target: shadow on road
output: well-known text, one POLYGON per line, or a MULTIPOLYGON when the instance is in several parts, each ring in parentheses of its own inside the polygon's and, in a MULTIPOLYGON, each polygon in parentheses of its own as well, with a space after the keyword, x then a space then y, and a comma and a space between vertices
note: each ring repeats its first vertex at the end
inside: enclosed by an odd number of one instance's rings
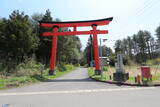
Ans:
POLYGON ((91 79, 89 78, 86 78, 82 79, 63 79, 51 80, 45 81, 48 82, 95 82, 91 79))

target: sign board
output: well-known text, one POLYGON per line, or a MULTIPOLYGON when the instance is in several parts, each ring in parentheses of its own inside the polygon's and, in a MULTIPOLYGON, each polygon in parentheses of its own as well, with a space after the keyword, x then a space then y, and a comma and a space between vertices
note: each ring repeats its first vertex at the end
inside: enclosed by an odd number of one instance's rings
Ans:
POLYGON ((109 63, 109 58, 107 57, 100 57, 100 65, 103 66, 107 66, 109 63))

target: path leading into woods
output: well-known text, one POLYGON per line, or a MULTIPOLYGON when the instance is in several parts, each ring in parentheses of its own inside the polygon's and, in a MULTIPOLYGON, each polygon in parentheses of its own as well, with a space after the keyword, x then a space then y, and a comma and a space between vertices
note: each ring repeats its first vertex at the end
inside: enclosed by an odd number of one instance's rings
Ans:
POLYGON ((138 87, 120 86, 112 85, 104 83, 94 81, 88 78, 87 72, 87 68, 80 68, 66 75, 55 80, 50 81, 37 84, 30 86, 5 90, 1 90, 0 93, 0 107, 54 107, 119 107, 159 107, 160 105, 160 88, 156 87, 138 87))

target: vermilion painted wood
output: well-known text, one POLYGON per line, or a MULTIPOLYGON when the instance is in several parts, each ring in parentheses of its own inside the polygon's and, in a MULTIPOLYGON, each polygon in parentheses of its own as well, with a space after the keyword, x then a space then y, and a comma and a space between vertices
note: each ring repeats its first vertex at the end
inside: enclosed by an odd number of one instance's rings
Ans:
POLYGON ((97 26, 92 26, 93 32, 93 38, 94 48, 94 52, 95 64, 96 70, 99 71, 100 69, 100 65, 99 56, 99 52, 98 43, 97 34, 96 30, 97 26))
MULTIPOLYGON (((76 35, 86 35, 93 34, 94 31, 92 30, 90 31, 79 31, 65 32, 45 32, 41 35, 46 36, 52 36, 56 35, 59 36, 63 36, 76 35)), ((109 32, 106 30, 96 30, 95 32, 98 34, 106 34, 109 32)))
MULTIPOLYGON (((51 57, 50 70, 53 70, 51 71, 55 70, 56 62, 56 54, 57 46, 57 42, 58 38, 57 35, 55 35, 52 37, 52 50, 51 57)), ((54 27, 56 28, 53 28, 53 30, 55 33, 56 34, 57 31, 58 33, 58 28, 54 27)))
POLYGON ((99 25, 97 26, 107 25, 111 22, 113 18, 111 17, 112 18, 107 18, 98 20, 84 21, 78 21, 64 22, 44 22, 40 21, 40 25, 43 27, 47 27, 51 28, 55 26, 62 27, 81 27, 92 26, 94 24, 99 25))
POLYGON ((77 27, 72 27, 75 29, 72 31, 77 31, 77 27))
POLYGON ((84 21, 80 21, 64 22, 39 22, 40 24, 40 26, 49 28, 53 28, 53 31, 51 32, 45 32, 44 31, 43 36, 53 36, 52 39, 52 48, 51 61, 50 70, 54 71, 55 70, 56 60, 56 56, 57 42, 57 38, 58 40, 57 36, 61 36, 74 35, 86 35, 93 34, 94 48, 94 54, 95 60, 96 70, 100 70, 99 55, 98 43, 97 34, 107 34, 108 32, 108 30, 96 30, 97 26, 107 25, 111 22, 113 18, 112 17, 110 18, 102 19, 98 20, 84 21), (58 32, 58 29, 62 27, 73 27, 74 31, 64 32, 58 32), (92 29, 94 30, 86 31, 77 31, 77 27, 85 27, 87 26, 92 26, 92 29))

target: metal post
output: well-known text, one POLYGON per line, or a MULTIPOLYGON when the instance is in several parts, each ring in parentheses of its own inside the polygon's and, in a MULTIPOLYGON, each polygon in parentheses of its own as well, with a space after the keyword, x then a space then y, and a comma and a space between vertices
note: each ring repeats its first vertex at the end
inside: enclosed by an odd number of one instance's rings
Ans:
POLYGON ((56 63, 56 52, 57 46, 57 42, 58 36, 57 38, 56 32, 58 32, 58 27, 54 27, 53 30, 53 31, 55 34, 52 38, 52 49, 51 58, 51 62, 50 66, 49 75, 55 75, 56 73, 55 69, 56 63))
POLYGON ((93 55, 92 51, 93 49, 92 48, 93 44, 92 35, 90 35, 90 39, 91 43, 90 48, 90 66, 93 66, 93 62, 92 64, 93 59, 93 55))
POLYGON ((100 75, 101 74, 100 65, 99 61, 100 63, 99 58, 99 50, 98 45, 97 32, 96 31, 97 25, 92 25, 93 30, 93 34, 94 48, 94 52, 95 64, 96 70, 95 68, 95 73, 96 75, 100 75))
MULTIPOLYGON (((103 39, 103 42, 106 42, 107 40, 108 39, 103 39)), ((106 47, 107 49, 107 44, 106 47)))
POLYGON ((101 37, 100 40, 100 57, 102 57, 102 47, 101 42, 102 44, 101 37))

